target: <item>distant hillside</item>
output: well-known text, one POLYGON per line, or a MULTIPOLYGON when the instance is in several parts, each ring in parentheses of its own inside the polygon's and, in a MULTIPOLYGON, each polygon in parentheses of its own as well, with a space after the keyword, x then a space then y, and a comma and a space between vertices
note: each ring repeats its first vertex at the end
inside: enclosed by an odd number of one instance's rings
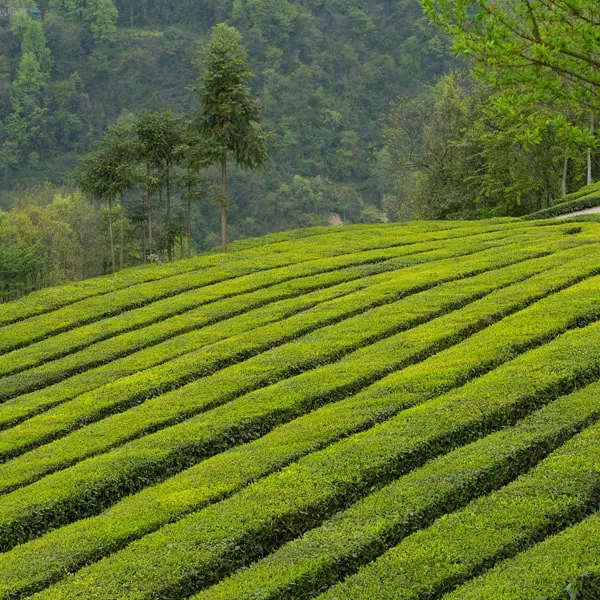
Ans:
MULTIPOLYGON (((380 146, 381 122, 395 96, 415 93, 454 64, 446 38, 425 21, 417 0, 390 3, 383 0, 349 3, 267 0, 205 1, 201 2, 116 0, 118 30, 108 42, 97 41, 84 18, 69 15, 70 2, 39 0, 44 9, 43 32, 49 55, 37 69, 24 60, 23 30, 15 23, 0 19, 0 192, 0 207, 7 207, 17 187, 46 180, 62 184, 78 155, 88 151, 118 117, 146 109, 156 111, 169 107, 189 114, 200 109, 197 96, 188 89, 199 77, 198 57, 201 46, 207 41, 212 26, 224 20, 241 30, 255 76, 251 82, 263 105, 274 146, 268 172, 254 176, 232 173, 233 201, 230 210, 233 237, 262 234, 274 230, 327 223, 328 211, 340 212, 346 221, 366 221, 380 205, 379 183, 375 169, 375 150, 380 146), (29 80, 25 112, 15 105, 15 91, 23 88, 23 79, 29 80)), ((197 235, 197 247, 211 246, 204 238, 214 230, 218 213, 211 202, 204 201, 201 221, 208 222, 197 235)), ((37 32, 35 48, 45 45, 37 32)))
POLYGON ((229 255, 213 254, 165 265, 153 265, 40 292, 1 307, 0 326, 0 598, 79 599, 347 599, 422 598, 506 600, 563 599, 571 588, 589 600, 600 586, 597 492, 600 484, 600 223, 499 220, 305 229, 239 243, 229 255))

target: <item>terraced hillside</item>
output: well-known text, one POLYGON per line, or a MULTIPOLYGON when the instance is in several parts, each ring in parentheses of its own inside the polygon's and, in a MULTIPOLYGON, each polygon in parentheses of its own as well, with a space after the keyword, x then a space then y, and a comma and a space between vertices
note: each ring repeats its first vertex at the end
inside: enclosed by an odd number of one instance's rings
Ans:
POLYGON ((489 221, 310 229, 240 244, 229 256, 209 255, 165 266, 153 266, 41 292, 0 308, 0 598, 75 599, 363 599, 526 600, 600 597, 600 223, 489 221))

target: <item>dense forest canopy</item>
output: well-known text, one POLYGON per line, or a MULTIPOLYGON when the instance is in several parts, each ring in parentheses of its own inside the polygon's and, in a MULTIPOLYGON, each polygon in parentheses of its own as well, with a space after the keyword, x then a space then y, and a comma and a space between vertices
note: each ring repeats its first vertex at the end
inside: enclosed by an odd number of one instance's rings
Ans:
MULTIPOLYGON (((304 224, 291 206, 291 214, 272 196, 281 197, 293 184, 294 174, 306 179, 317 195, 333 196, 330 182, 345 188, 353 219, 359 218, 362 202, 378 204, 379 190, 373 170, 374 154, 380 139, 379 121, 397 93, 414 93, 455 64, 441 33, 427 23, 416 0, 353 2, 299 2, 264 0, 185 2, 116 1, 119 26, 113 33, 109 27, 111 12, 105 1, 54 0, 38 3, 45 17, 42 23, 5 22, 0 31, 0 117, 2 121, 0 167, 4 189, 14 187, 15 182, 47 179, 61 184, 76 155, 89 150, 110 124, 125 113, 168 108, 186 112, 196 110, 197 100, 187 88, 198 79, 197 53, 215 24, 225 20, 240 30, 251 61, 253 90, 259 94, 270 129, 275 133, 270 170, 265 178, 244 180, 236 219, 254 219, 273 228, 304 224), (18 125, 12 123, 16 117, 15 87, 22 78, 36 78, 30 104, 18 125), (31 66, 23 31, 32 29, 53 60, 50 65, 31 66)), ((310 212, 321 214, 323 206, 312 206, 310 212)), ((322 200, 332 208, 339 202, 322 200)))

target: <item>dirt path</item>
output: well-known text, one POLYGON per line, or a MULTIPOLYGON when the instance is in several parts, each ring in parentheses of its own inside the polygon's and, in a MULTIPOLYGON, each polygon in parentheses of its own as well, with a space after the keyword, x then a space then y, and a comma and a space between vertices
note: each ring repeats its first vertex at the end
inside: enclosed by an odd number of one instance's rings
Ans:
POLYGON ((554 218, 558 219, 567 218, 580 215, 600 213, 600 206, 595 207, 560 215, 554 218))
POLYGON ((339 213, 335 212, 329 212, 328 219, 329 225, 332 226, 343 226, 344 224, 339 213))

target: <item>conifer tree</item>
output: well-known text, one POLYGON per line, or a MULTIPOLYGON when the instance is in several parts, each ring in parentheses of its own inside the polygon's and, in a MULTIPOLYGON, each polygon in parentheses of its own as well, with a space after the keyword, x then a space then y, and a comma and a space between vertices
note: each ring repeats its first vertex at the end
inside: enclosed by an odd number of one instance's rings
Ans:
POLYGON ((221 169, 221 194, 219 199, 221 214, 221 252, 227 252, 227 213, 228 207, 227 184, 227 173, 228 159, 233 159, 241 169, 254 170, 264 167, 267 160, 266 135, 261 125, 261 107, 247 85, 251 76, 246 49, 242 45, 241 34, 234 28, 223 23, 213 27, 211 39, 204 49, 201 64, 203 68, 198 89, 201 111, 195 124, 202 141, 202 161, 207 165, 219 165, 221 169))

